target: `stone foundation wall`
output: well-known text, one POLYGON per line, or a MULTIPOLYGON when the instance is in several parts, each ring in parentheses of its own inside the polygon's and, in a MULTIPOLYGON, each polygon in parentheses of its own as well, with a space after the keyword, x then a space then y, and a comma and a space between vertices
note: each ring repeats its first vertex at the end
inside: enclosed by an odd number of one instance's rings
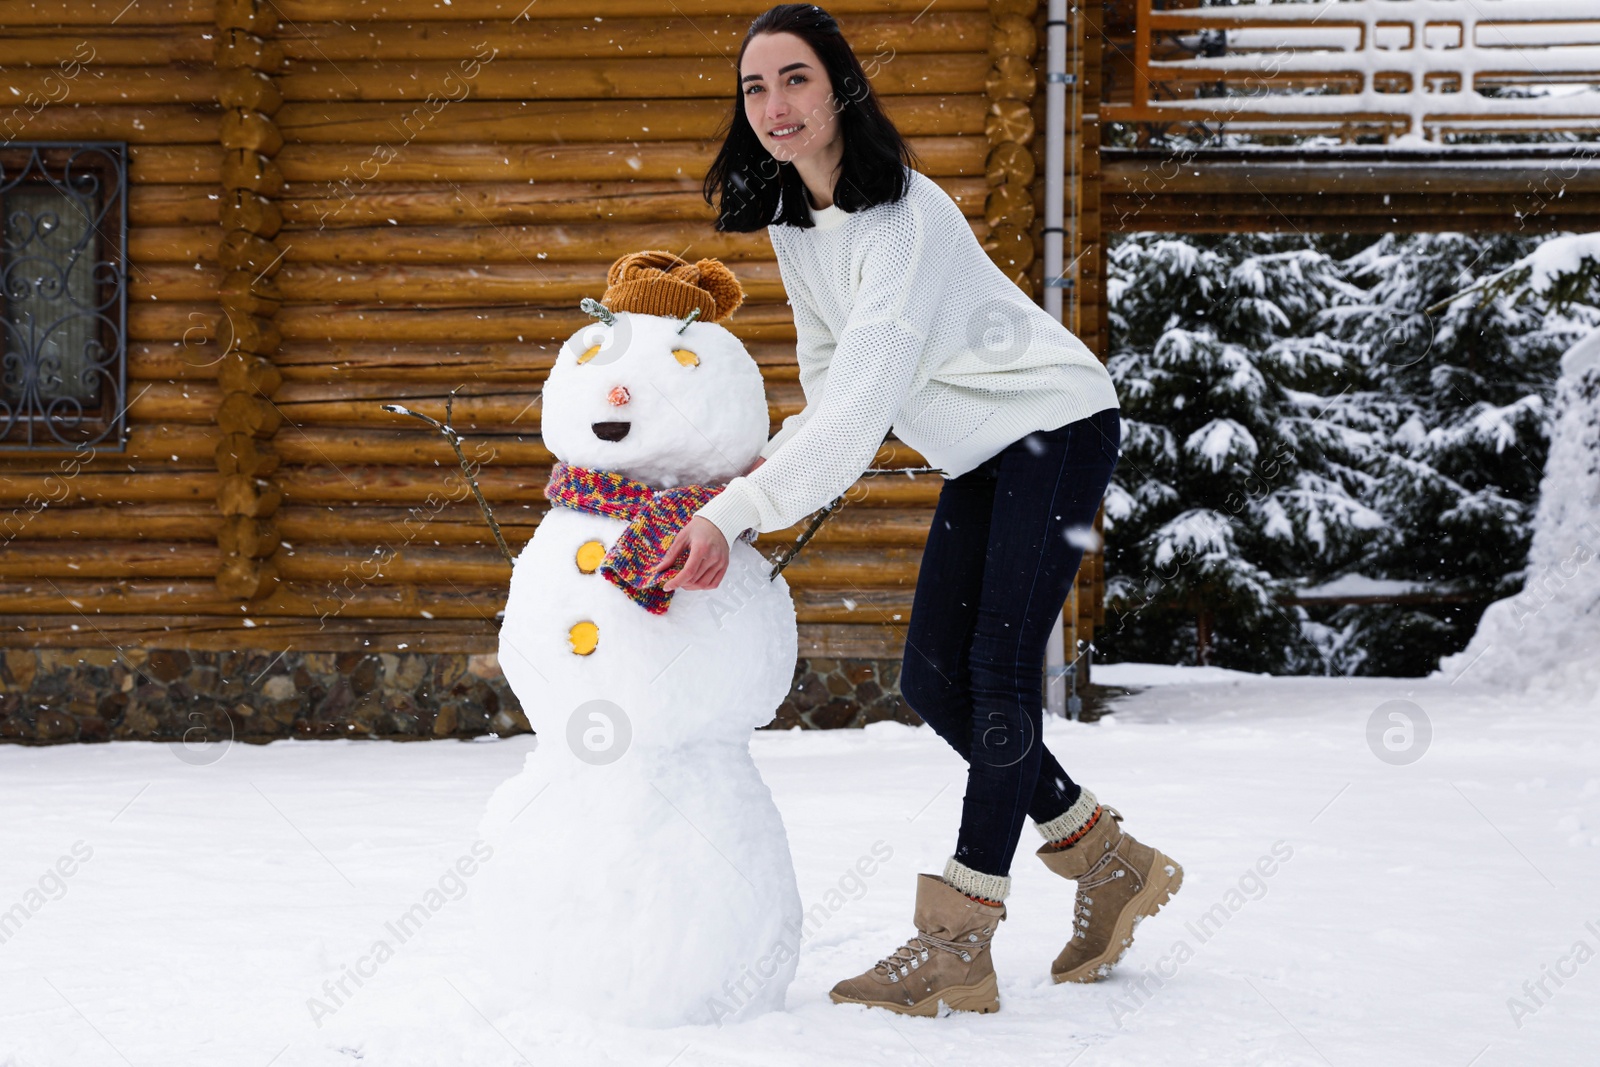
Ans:
POLYGON ((795 727, 825 729, 861 726, 871 722, 893 720, 915 725, 923 722, 901 698, 898 686, 900 660, 802 658, 798 661, 793 686, 769 728, 785 729, 795 727))
MULTIPOLYGON (((0 651, 0 741, 50 743, 120 740, 264 742, 283 737, 425 739, 526 733, 531 731, 493 656, 437 653, 288 653, 68 648, 0 651)), ((898 696, 899 660, 800 659, 793 688, 768 728, 840 728, 888 719, 911 723, 920 721, 898 696)))
POLYGON ((491 657, 428 653, 301 653, 75 649, 7 650, 0 657, 0 740, 67 741, 137 740, 266 741, 283 737, 469 737, 483 734, 528 732, 528 725, 491 657))

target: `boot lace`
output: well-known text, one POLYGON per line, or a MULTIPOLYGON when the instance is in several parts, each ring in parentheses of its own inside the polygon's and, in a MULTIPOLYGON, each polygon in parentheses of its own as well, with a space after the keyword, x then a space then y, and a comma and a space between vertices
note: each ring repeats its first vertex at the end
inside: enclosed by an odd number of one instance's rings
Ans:
POLYGON ((894 982, 930 959, 930 950, 942 950, 956 955, 964 962, 971 962, 973 952, 987 944, 991 938, 974 933, 968 934, 966 941, 940 938, 919 928, 917 934, 888 956, 881 959, 874 967, 886 970, 889 981, 894 982))
MULTIPOLYGON (((1086 940, 1092 911, 1093 898, 1088 895, 1089 891, 1131 874, 1137 883, 1136 889, 1143 889, 1143 877, 1138 870, 1121 856, 1120 851, 1123 838, 1119 835, 1117 844, 1104 852, 1100 858, 1078 879, 1074 905, 1076 929, 1074 938, 1086 940)), ((1117 810, 1105 805, 1105 813, 1122 822, 1122 817, 1117 810)))

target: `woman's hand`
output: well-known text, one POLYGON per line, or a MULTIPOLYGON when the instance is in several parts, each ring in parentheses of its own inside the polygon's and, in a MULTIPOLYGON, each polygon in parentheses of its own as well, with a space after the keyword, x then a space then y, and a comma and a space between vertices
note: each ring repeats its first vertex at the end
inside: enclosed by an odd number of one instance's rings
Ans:
POLYGON ((680 556, 687 552, 687 559, 681 571, 663 584, 662 588, 669 591, 679 589, 695 590, 716 588, 720 583, 727 568, 729 545, 720 530, 708 520, 695 516, 678 532, 662 557, 648 575, 654 580, 680 556))
MULTIPOLYGON (((648 575, 652 579, 671 566, 672 562, 687 551, 688 556, 680 572, 661 586, 666 590, 686 589, 691 590, 717 588, 726 572, 729 550, 728 542, 716 526, 703 518, 693 517, 677 535, 662 557, 648 575)), ((765 458, 758 455, 744 474, 749 474, 765 462, 765 458)))

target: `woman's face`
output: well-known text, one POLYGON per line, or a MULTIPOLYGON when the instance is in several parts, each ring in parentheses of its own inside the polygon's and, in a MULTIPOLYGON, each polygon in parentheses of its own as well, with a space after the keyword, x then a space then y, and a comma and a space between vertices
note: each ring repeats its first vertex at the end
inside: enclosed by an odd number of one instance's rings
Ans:
POLYGON ((824 67, 808 43, 790 33, 762 33, 752 39, 745 50, 739 75, 746 116, 763 146, 779 161, 791 163, 825 150, 838 136, 839 128, 831 85, 824 67))

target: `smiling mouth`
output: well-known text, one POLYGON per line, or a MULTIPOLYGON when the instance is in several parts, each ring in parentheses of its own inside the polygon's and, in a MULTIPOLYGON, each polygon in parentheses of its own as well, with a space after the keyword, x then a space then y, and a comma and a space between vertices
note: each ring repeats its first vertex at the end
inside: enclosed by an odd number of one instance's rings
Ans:
POLYGON ((771 132, 771 136, 775 139, 786 139, 792 136, 796 135, 804 129, 804 124, 798 124, 791 127, 781 127, 771 132))
POLYGON ((626 421, 605 421, 592 423, 592 430, 598 439, 614 442, 622 440, 628 434, 631 424, 626 421))

